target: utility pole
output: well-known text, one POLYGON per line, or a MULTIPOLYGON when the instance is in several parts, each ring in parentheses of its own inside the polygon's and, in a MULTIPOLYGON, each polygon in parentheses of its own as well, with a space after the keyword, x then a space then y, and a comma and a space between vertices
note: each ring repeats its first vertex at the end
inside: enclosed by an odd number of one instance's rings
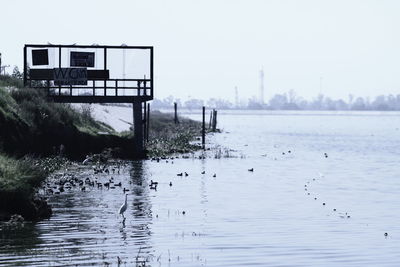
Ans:
POLYGON ((3 75, 1 74, 5 75, 6 73, 6 71, 5 71, 7 67, 10 67, 10 65, 4 65, 3 67, 2 62, 2 55, 0 52, 0 75, 3 75))

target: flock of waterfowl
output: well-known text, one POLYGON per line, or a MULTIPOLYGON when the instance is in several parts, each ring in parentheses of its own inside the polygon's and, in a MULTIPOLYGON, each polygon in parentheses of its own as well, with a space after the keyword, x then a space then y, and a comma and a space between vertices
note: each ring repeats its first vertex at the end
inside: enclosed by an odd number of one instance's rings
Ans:
MULTIPOLYGON (((320 173, 318 178, 314 178, 306 182, 306 183, 304 186, 304 190, 308 196, 312 196, 310 189, 311 186, 312 188, 312 184, 320 180, 324 177, 324 175, 320 173)), ((337 212, 337 210, 338 209, 334 208, 331 210, 338 213, 340 218, 349 218, 351 217, 348 212, 337 212)), ((322 202, 322 206, 327 206, 327 204, 326 202, 322 202)), ((315 196, 314 195, 314 200, 318 200, 319 199, 315 196)), ((324 156, 327 157, 327 155, 328 154, 324 153, 324 156)))
MULTIPOLYGON (((320 172, 318 178, 313 178, 310 180, 306 181, 306 184, 304 184, 304 191, 305 191, 307 196, 313 196, 311 193, 310 188, 311 187, 313 183, 317 182, 317 181, 322 179, 325 176, 322 174, 320 172)), ((334 208, 331 210, 338 213, 340 218, 351 218, 351 217, 348 212, 337 212, 337 210, 338 209, 334 208)), ((291 154, 292 152, 293 151, 289 150, 286 152, 282 152, 282 155, 286 155, 286 153, 291 154)), ((328 158, 328 154, 326 152, 322 155, 326 158, 328 158)), ((326 202, 322 202, 322 206, 327 206, 327 204, 326 202)), ((314 200, 318 200, 319 199, 315 196, 314 196, 314 200)))
MULTIPOLYGON (((125 167, 127 163, 123 161, 117 161, 112 164, 113 165, 101 164, 94 165, 93 170, 93 175, 84 179, 78 178, 73 174, 69 174, 67 171, 60 174, 62 175, 52 183, 47 183, 45 189, 44 188, 46 194, 59 194, 65 191, 76 189, 83 191, 86 191, 92 188, 105 189, 113 189, 120 188, 125 196, 125 201, 120 208, 118 212, 125 220, 124 213, 127 209, 127 192, 130 190, 122 186, 121 180, 117 183, 112 175, 120 174, 121 168, 125 167), (109 177, 106 181, 95 178, 99 174, 104 174, 109 177)), ((313 178, 307 181, 304 185, 304 190, 307 196, 313 197, 314 200, 318 200, 318 197, 311 193, 312 184, 322 179, 325 176, 320 173, 318 178, 313 178)), ((174 159, 179 157, 157 157, 150 160, 158 162, 163 161, 174 164, 174 159)), ((347 211, 339 212, 336 207, 331 210, 341 218, 345 218, 350 219, 351 217, 347 211)), ((156 191, 159 183, 156 181, 150 180, 148 185, 150 189, 156 191)), ((175 174, 180 177, 188 177, 189 173, 185 171, 175 174)), ((291 154, 292 150, 282 152, 282 155, 291 154)), ((254 172, 254 168, 249 168, 248 172, 254 172)), ((324 152, 323 156, 328 159, 328 154, 324 152)), ((322 206, 328 206, 326 202, 322 202, 322 206)), ((211 177, 217 177, 216 172, 211 177)), ((169 182, 169 186, 172 187, 172 182, 169 182)), ((205 174, 206 172, 202 170, 201 174, 205 174)), ((389 233, 385 233, 384 236, 387 237, 389 233)), ((89 162, 83 162, 86 164, 89 162)))
MULTIPOLYGON (((310 187, 312 187, 312 184, 324 178, 324 175, 320 173, 319 172, 318 178, 313 178, 310 180, 306 181, 306 184, 304 184, 304 191, 305 191, 307 196, 314 196, 311 194, 310 187)), ((348 211, 339 212, 337 208, 332 208, 332 212, 336 213, 341 218, 345 219, 349 219, 352 217, 351 216, 348 211)), ((326 152, 322 155, 326 158, 328 158, 328 154, 326 152)), ((326 202, 322 202, 322 206, 328 206, 326 202)), ((384 234, 385 238, 388 237, 388 233, 386 231, 384 234)), ((315 201, 318 200, 318 199, 315 195, 313 198, 315 201)), ((292 153, 290 149, 286 152, 290 154, 291 153, 292 153)), ((282 151, 282 155, 285 155, 286 153, 282 151)), ((253 171, 253 169, 249 169, 249 171, 253 171)))
POLYGON ((130 190, 122 187, 122 183, 114 180, 113 174, 120 174, 121 170, 126 163, 122 161, 118 161, 111 166, 104 164, 102 165, 98 164, 93 167, 93 174, 88 177, 84 178, 79 178, 73 173, 71 173, 67 170, 63 172, 57 174, 55 178, 46 183, 44 190, 44 194, 58 194, 62 193, 66 191, 74 190, 86 191, 92 188, 96 188, 103 189, 101 188, 112 189, 121 188, 124 193, 130 190), (112 176, 106 181, 101 182, 97 177, 98 174, 106 174, 112 176))

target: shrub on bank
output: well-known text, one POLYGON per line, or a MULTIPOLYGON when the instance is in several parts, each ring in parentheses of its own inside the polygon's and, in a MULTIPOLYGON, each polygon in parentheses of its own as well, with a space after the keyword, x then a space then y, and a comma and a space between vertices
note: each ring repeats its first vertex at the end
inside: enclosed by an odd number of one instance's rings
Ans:
POLYGON ((41 184, 42 178, 46 173, 26 160, 16 160, 1 154, 0 155, 0 197, 5 192, 13 191, 25 196, 29 197, 33 193, 32 188, 41 184))
POLYGON ((16 77, 15 77, 8 75, 0 75, 0 87, 9 87, 22 88, 23 86, 23 80, 16 77))
POLYGON ((13 214, 17 213, 22 215, 26 219, 32 220, 35 219, 48 217, 51 213, 51 209, 47 206, 46 202, 33 198, 35 188, 39 186, 46 176, 45 172, 27 160, 15 160, 0 153, 0 219, 8 219, 13 214))

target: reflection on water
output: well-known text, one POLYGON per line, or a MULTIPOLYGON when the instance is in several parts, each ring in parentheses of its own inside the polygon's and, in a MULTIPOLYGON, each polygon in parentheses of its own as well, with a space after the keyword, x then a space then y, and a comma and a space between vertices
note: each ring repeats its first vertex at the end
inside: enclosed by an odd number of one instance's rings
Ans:
POLYGON ((146 266, 321 266, 397 266, 400 261, 400 225, 400 208, 398 171, 400 144, 400 117, 391 113, 351 116, 328 114, 265 114, 261 113, 229 114, 220 113, 219 122, 224 132, 208 139, 236 150, 214 160, 213 150, 206 159, 184 159, 130 162, 117 174, 94 174, 90 167, 69 170, 82 179, 95 179, 104 183, 113 177, 115 183, 121 182, 122 186, 111 189, 93 187, 83 191, 77 188, 49 197, 54 209, 54 216, 49 220, 34 224, 26 223, 22 229, 0 229, 0 266, 16 265, 21 266, 119 266, 136 266, 146 262, 146 266), (128 206, 125 222, 117 213, 124 200, 124 186, 128 191, 128 206), (149 189, 150 180, 158 182, 157 190, 149 189), (176 176, 182 172, 188 172, 188 176, 176 176))
MULTIPOLYGON (((118 175, 113 175, 115 183, 121 182, 128 190, 128 213, 125 222, 117 213, 119 206, 124 202, 124 192, 118 187, 108 190, 93 188, 88 193, 77 188, 62 194, 51 196, 50 201, 53 207, 54 216, 50 220, 40 222, 36 224, 26 223, 24 227, 14 230, 8 230, 4 229, 0 232, 2 237, 0 245, 2 249, 0 255, 0 264, 10 265, 9 259, 16 265, 32 266, 32 262, 38 266, 73 264, 104 265, 117 263, 117 256, 124 262, 140 262, 151 256, 150 231, 151 219, 151 206, 148 187, 141 185, 146 183, 146 162, 139 161, 132 163, 118 175), (120 249, 125 247, 130 249, 120 249)), ((70 170, 77 173, 82 180, 88 177, 104 182, 109 180, 111 176, 99 174, 93 175, 91 169, 70 170)))

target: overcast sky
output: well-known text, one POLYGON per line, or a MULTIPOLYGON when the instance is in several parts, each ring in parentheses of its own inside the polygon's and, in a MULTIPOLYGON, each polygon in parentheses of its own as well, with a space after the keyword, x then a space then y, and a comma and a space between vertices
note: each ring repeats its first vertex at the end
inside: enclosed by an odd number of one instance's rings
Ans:
POLYGON ((400 0, 291 0, 244 0, 154 1, 148 0, 106 1, 70 0, 66 1, 44 0, 0 0, 2 22, 0 51, 3 55, 3 64, 22 66, 23 44, 28 43, 78 44, 135 45, 150 45, 155 47, 155 96, 161 98, 171 95, 185 99, 190 96, 198 98, 221 97, 234 100, 234 87, 238 86, 240 99, 259 94, 259 71, 263 67, 265 74, 265 95, 267 100, 274 94, 294 89, 298 95, 311 99, 321 91, 320 81, 322 76, 322 93, 333 98, 347 98, 348 94, 373 97, 380 94, 400 94, 400 0))

